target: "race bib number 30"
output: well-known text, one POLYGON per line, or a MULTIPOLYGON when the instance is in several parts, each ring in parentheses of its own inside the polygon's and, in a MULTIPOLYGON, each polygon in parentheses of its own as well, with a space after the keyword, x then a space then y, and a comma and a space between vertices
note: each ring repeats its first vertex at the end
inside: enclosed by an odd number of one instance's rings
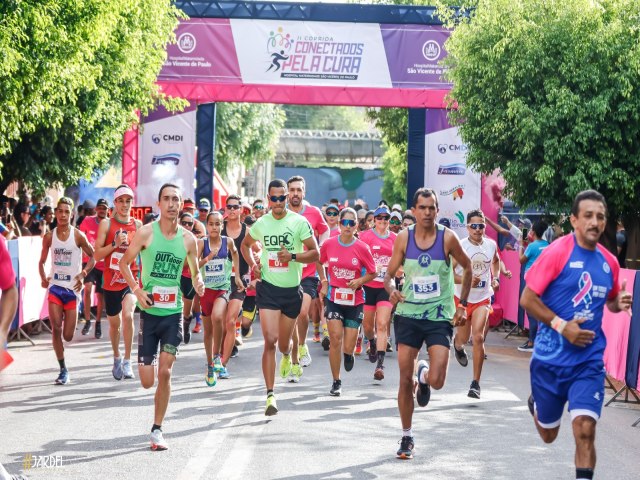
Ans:
POLYGON ((123 253, 117 252, 113 252, 110 258, 109 267, 114 270, 119 271, 119 264, 120 260, 123 256, 123 253))
POLYGON ((285 273, 289 271, 289 262, 280 262, 278 259, 277 252, 268 252, 268 271, 276 273, 285 273))
POLYGON ((152 290, 152 295, 154 303, 154 307, 159 308, 173 308, 177 307, 178 286, 172 287, 166 287, 154 286, 152 290))
POLYGON ((413 277, 413 286, 414 298, 422 300, 438 297, 440 294, 440 286, 439 281, 440 279, 438 275, 430 275, 432 276, 420 277, 413 277))
POLYGON ((341 305, 351 306, 355 305, 355 291, 349 288, 336 288, 334 298, 334 303, 341 305))

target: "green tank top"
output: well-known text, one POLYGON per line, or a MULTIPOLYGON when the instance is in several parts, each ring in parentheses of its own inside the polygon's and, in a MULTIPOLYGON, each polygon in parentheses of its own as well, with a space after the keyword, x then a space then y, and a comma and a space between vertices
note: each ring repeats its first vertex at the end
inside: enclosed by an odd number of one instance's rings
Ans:
POLYGON ((432 246, 425 250, 420 249, 417 245, 415 239, 415 225, 408 228, 408 239, 404 266, 405 282, 402 291, 406 301, 397 304, 396 313, 399 315, 419 320, 442 321, 450 322, 455 314, 454 295, 454 278, 450 258, 445 254, 444 245, 445 228, 438 224, 436 238, 432 246))
POLYGON ((158 316, 166 316, 182 312, 182 298, 180 290, 180 278, 187 253, 184 243, 184 229, 179 225, 176 235, 172 240, 168 240, 161 232, 158 221, 154 221, 152 225, 153 233, 153 239, 150 245, 140 253, 142 265, 142 288, 154 297, 154 305, 145 311, 150 314, 158 316))

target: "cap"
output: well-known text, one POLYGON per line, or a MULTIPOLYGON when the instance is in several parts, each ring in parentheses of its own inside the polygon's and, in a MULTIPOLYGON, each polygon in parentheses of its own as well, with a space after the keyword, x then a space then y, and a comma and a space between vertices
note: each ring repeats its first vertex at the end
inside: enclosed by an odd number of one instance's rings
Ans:
POLYGON ((392 206, 392 210, 395 211, 401 212, 403 211, 401 205, 399 204, 395 204, 392 206))
POLYGON ((325 211, 328 211, 329 209, 333 209, 339 212, 340 210, 338 206, 334 204, 330 204, 326 206, 325 211))
POLYGON ((53 200, 51 196, 50 195, 46 195, 43 200, 42 203, 43 206, 50 206, 53 204, 53 200))
POLYGON ((195 209, 195 203, 190 199, 188 199, 184 201, 184 205, 183 207, 184 209, 191 208, 195 209))
POLYGON ((133 200, 134 194, 132 189, 127 185, 122 185, 117 188, 116 189, 114 193, 114 201, 120 197, 126 195, 130 196, 133 200))
POLYGON ((527 218, 521 218, 517 220, 522 226, 528 229, 531 229, 532 227, 532 221, 527 218))
POLYGON ((380 215, 390 215, 391 213, 386 205, 380 205, 374 212, 374 217, 380 215))
POLYGON ((100 207, 103 206, 107 208, 109 208, 109 205, 106 199, 102 198, 101 198, 97 200, 96 207, 100 207))
POLYGON ((84 209, 95 209, 96 206, 95 203, 91 200, 88 199, 84 201, 83 205, 82 205, 84 209))
POLYGON ((402 219, 402 215, 397 211, 393 211, 390 216, 390 218, 395 218, 401 221, 402 219))
POLYGON ((438 223, 448 228, 451 228, 451 223, 449 218, 441 218, 438 223))
POLYGON ((241 205, 244 213, 245 212, 250 213, 252 207, 247 203, 242 203, 241 205))
POLYGON ((198 202, 198 207, 199 209, 203 209, 210 210, 211 206, 211 205, 208 199, 204 198, 198 202))
POLYGON ((357 211, 357 218, 359 219, 363 219, 366 217, 367 213, 367 211, 363 208, 357 211))

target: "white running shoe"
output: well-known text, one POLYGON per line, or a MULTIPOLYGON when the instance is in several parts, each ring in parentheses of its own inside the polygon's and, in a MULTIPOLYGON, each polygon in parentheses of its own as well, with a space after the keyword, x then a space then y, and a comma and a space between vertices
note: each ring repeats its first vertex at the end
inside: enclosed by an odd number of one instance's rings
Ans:
POLYGON ((306 344, 303 344, 299 346, 299 355, 300 365, 303 367, 307 367, 311 365, 312 361, 311 355, 310 355, 308 347, 306 344))
POLYGON ((151 443, 151 451, 159 451, 168 450, 168 443, 164 440, 162 431, 158 429, 152 431, 150 439, 151 443))
POLYGON ((122 365, 123 375, 125 379, 134 379, 135 377, 132 369, 131 362, 130 360, 125 359, 122 365))

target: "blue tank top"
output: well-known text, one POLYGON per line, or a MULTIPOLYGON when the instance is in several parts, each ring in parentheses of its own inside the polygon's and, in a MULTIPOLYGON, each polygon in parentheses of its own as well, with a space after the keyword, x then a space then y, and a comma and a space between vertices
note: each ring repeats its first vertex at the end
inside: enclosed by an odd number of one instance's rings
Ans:
MULTIPOLYGON (((203 280, 207 289, 220 290, 228 290, 230 286, 231 269, 232 263, 230 259, 230 253, 228 247, 228 237, 222 235, 220 248, 215 256, 202 267, 202 274, 203 280)), ((211 249, 209 243, 209 238, 205 238, 203 249, 203 259, 211 253, 211 249)))

